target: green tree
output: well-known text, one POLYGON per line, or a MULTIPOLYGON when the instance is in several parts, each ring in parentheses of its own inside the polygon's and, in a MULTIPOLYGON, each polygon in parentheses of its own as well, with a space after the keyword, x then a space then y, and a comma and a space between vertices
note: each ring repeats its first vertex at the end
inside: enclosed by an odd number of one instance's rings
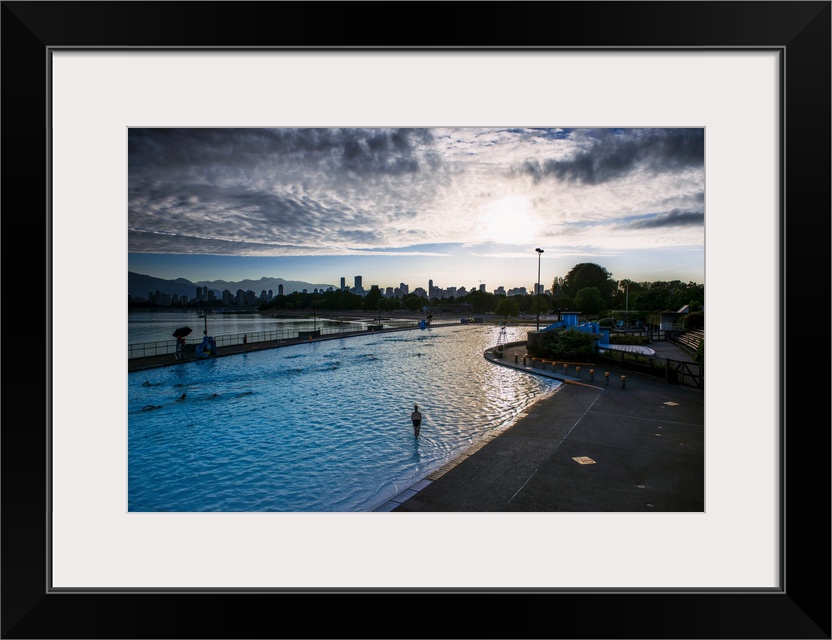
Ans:
POLYGON ((377 305, 377 309, 381 311, 395 311, 401 309, 401 304, 399 300, 395 298, 383 298, 378 301, 377 305))
POLYGON ((497 302, 495 309, 495 313, 504 317, 504 320, 507 321, 508 317, 512 316, 516 317, 519 313, 519 305, 514 296, 503 298, 497 302))
POLYGON ((401 303, 401 307, 406 310, 411 311, 417 311, 423 307, 426 301, 414 294, 408 294, 402 298, 401 303))
POLYGON ((364 299, 364 310, 376 310, 378 303, 383 297, 383 295, 377 285, 373 285, 370 290, 366 295, 364 299))
POLYGON ((550 290, 554 298, 557 299, 565 295, 566 287, 564 278, 556 276, 553 280, 552 286, 550 290))
POLYGON ((596 356, 595 339, 593 335, 572 328, 568 329, 558 329, 540 332, 535 345, 529 348, 529 353, 534 356, 560 361, 594 362, 596 356))
POLYGON ((573 298, 562 297, 560 298, 555 298, 552 302, 552 310, 560 310, 561 312, 575 309, 575 304, 573 298))
POLYGON ((549 298, 545 295, 534 296, 530 306, 530 310, 532 314, 537 315, 539 312, 542 316, 549 312, 549 298))
POLYGON ((634 303, 640 292, 646 289, 648 285, 644 283, 638 283, 628 279, 623 279, 617 283, 615 295, 611 306, 619 310, 628 310, 635 309, 634 303))
MULTIPOLYGON (((637 310, 644 311, 670 311, 669 303, 670 299, 669 290, 666 284, 661 282, 651 283, 650 288, 638 294, 635 302, 637 310)), ((631 294, 630 309, 634 308, 631 294)))
POLYGON ((494 310, 496 306, 496 296, 490 293, 478 290, 474 290, 465 297, 467 302, 471 304, 474 313, 487 313, 494 310))
POLYGON ((594 263, 581 263, 574 266, 564 278, 563 285, 565 296, 575 298, 578 292, 584 288, 593 287, 597 288, 608 307, 612 300, 618 284, 606 269, 594 263))
POLYGON ((682 325, 687 330, 700 329, 704 329, 704 313, 700 312, 690 312, 682 317, 682 325))
POLYGON ((587 287, 579 290, 574 299, 575 305, 580 312, 588 316, 593 315, 597 315, 605 306, 604 301, 597 287, 587 287))

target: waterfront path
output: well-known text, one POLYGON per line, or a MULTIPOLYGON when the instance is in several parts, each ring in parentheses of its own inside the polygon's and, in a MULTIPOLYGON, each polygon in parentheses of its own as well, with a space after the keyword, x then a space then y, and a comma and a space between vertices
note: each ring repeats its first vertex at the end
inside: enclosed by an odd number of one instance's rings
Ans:
MULTIPOLYGON (((579 376, 546 371, 523 364, 524 345, 506 348, 503 358, 496 358, 493 351, 484 355, 497 366, 507 366, 527 371, 529 375, 544 375, 564 380, 564 386, 551 396, 533 405, 515 425, 490 441, 475 447, 414 487, 401 493, 379 510, 401 512, 704 512, 704 391, 614 369, 595 367, 594 380, 590 381, 589 366, 582 367, 579 376), (610 371, 608 385, 604 373, 610 371)), ((691 362, 690 356, 670 343, 652 343, 656 356, 691 362)))

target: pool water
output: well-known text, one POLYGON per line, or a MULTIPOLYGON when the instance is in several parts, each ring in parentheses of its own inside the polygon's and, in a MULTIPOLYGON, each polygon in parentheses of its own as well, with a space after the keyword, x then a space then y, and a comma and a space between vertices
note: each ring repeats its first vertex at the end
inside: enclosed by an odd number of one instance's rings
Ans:
MULTIPOLYGON (((132 512, 370 512, 480 441, 510 427, 530 405, 557 390, 561 383, 490 363, 482 355, 500 339, 500 326, 464 325, 381 333, 300 344, 128 374, 128 509, 132 512), (415 437, 409 415, 416 403, 423 415, 420 437, 415 437)), ((506 327, 505 341, 525 340, 527 328, 506 327)))

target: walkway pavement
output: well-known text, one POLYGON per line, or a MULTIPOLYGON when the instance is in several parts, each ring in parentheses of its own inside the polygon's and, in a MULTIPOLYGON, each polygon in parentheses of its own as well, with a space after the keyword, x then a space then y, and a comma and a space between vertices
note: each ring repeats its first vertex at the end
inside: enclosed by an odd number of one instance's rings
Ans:
MULTIPOLYGON (((516 424, 492 440, 475 448, 407 491, 402 493, 377 511, 416 512, 625 512, 704 512, 704 391, 610 368, 596 369, 590 380, 589 366, 570 366, 567 374, 532 367, 523 363, 525 346, 507 348, 503 358, 496 358, 493 352, 484 355, 496 366, 506 366, 563 380, 565 385, 552 396, 534 404, 516 424)), ((657 356, 691 362, 690 356, 670 343, 652 343, 657 356)))

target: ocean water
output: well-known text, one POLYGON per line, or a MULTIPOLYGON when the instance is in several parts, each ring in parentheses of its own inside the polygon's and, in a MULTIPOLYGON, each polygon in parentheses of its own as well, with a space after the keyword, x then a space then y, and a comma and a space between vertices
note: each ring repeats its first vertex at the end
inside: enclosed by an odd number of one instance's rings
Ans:
MULTIPOLYGON (((556 391, 561 383, 487 362, 482 353, 501 339, 499 325, 460 325, 330 339, 132 373, 128 374, 128 510, 136 512, 370 512, 483 439, 509 428, 530 405, 556 391), (423 414, 420 437, 415 438, 409 416, 416 403, 423 414)), ((506 326, 503 341, 525 340, 527 328, 506 326)))

